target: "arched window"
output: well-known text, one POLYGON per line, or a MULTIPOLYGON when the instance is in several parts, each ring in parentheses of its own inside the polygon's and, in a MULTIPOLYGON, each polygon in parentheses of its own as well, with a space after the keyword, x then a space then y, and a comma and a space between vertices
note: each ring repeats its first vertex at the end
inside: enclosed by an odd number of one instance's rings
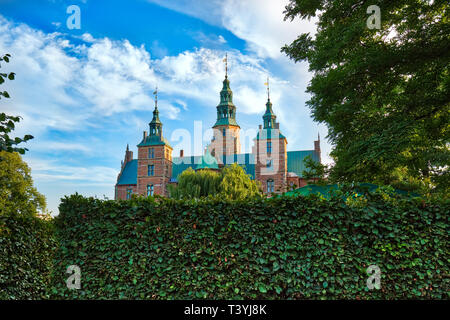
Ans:
POLYGON ((152 185, 147 185, 147 196, 153 196, 154 192, 154 186, 152 185))
POLYGON ((223 136, 226 136, 226 130, 224 127, 222 130, 223 136))
POLYGON ((268 179, 270 180, 267 180, 267 193, 273 193, 274 191, 274 181, 272 179, 268 179))

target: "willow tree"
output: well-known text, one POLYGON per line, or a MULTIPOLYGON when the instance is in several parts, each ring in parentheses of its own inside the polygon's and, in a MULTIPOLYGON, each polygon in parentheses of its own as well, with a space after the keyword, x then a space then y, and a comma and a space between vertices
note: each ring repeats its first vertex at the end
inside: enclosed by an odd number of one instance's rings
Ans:
POLYGON ((450 106, 449 102, 450 66, 449 33, 450 35, 449 1, 399 0, 356 1, 352 0, 319 0, 315 1, 291 0, 285 10, 285 19, 317 17, 317 32, 314 37, 308 33, 300 34, 296 40, 282 49, 294 62, 307 61, 313 77, 307 89, 312 97, 307 103, 315 120, 328 126, 330 139, 334 147, 331 155, 336 162, 331 174, 331 178, 338 181, 368 181, 377 183, 390 184, 413 180, 446 193, 450 182, 448 166, 450 162, 450 106))
POLYGON ((169 184, 169 193, 172 198, 181 199, 197 198, 211 196, 219 196, 222 198, 235 200, 244 199, 261 195, 261 190, 259 183, 251 178, 239 164, 233 164, 223 168, 221 172, 205 169, 194 171, 191 167, 184 171, 178 176, 178 185, 175 187, 169 184))

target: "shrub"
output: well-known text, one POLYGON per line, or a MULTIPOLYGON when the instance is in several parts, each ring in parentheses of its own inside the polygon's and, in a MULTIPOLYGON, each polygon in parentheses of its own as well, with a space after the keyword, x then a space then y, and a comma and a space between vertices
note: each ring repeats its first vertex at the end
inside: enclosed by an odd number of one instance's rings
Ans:
POLYGON ((214 199, 179 200, 158 198, 107 201, 74 195, 62 199, 60 214, 56 219, 60 247, 56 255, 52 298, 107 299, 189 299, 193 298, 234 299, 449 299, 449 287, 448 222, 449 202, 443 202, 401 198, 391 201, 378 194, 368 194, 365 206, 347 206, 342 196, 325 200, 314 197, 279 197, 241 201, 214 199), (66 267, 77 264, 81 269, 81 290, 66 289, 66 267), (377 265, 381 270, 381 290, 369 290, 366 285, 368 276, 366 272, 369 265, 377 265))
POLYGON ((50 283, 51 271, 53 267, 53 255, 56 242, 54 236, 52 221, 48 219, 47 220, 35 216, 16 213, 0 214, 0 300, 5 299, 40 299, 48 297, 46 293, 50 283))

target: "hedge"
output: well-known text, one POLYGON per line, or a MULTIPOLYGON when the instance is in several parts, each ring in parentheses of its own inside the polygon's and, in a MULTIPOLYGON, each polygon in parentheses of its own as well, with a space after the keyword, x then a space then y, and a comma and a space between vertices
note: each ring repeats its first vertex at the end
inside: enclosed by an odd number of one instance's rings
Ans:
POLYGON ((47 294, 51 279, 51 273, 53 269, 53 255, 56 247, 56 243, 52 221, 33 216, 13 213, 0 214, 0 300, 9 299, 38 299, 49 298, 47 294))
POLYGON ((449 299, 449 255, 448 250, 449 202, 441 202, 412 199, 391 199, 379 194, 370 194, 362 201, 345 201, 341 196, 326 200, 315 197, 283 197, 246 201, 226 201, 218 199, 193 200, 189 201, 156 198, 115 201, 101 200, 74 195, 62 199, 59 216, 55 220, 60 247, 55 256, 53 283, 49 290, 51 298, 62 299, 316 299, 449 299), (66 267, 77 264, 81 270, 81 290, 71 290, 66 287, 66 267), (381 289, 368 290, 366 283, 368 276, 366 270, 369 265, 377 265, 381 270, 381 289))

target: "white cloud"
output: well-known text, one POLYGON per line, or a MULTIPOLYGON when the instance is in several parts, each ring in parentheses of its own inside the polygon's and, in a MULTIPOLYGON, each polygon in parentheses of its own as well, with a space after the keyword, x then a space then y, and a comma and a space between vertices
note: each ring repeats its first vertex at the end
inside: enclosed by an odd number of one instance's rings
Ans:
POLYGON ((238 37, 246 41, 249 49, 260 57, 265 58, 278 58, 283 55, 280 51, 281 47, 292 42, 301 33, 309 32, 315 34, 316 27, 314 18, 310 21, 284 21, 284 14, 285 6, 290 2, 287 0, 248 0, 244 1, 240 0, 211 0, 207 1, 197 0, 173 0, 169 1, 161 0, 148 0, 148 1, 159 5, 194 17, 202 20, 210 24, 222 27, 228 30, 238 37))

